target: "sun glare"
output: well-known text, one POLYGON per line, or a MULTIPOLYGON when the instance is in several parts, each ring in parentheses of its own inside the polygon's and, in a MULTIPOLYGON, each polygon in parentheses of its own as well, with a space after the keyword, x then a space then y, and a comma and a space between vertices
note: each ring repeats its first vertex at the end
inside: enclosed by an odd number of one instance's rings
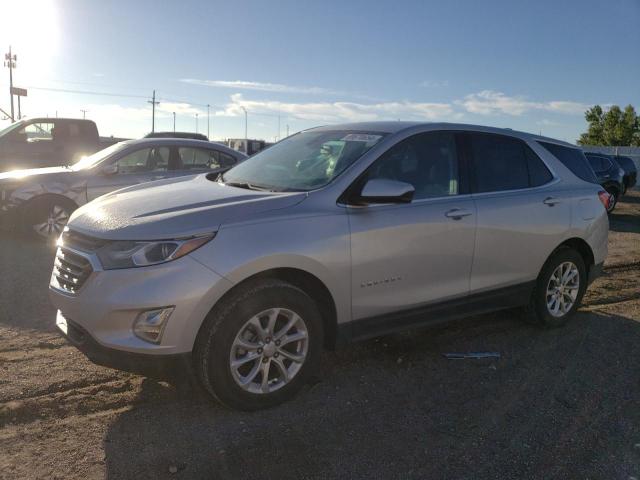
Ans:
POLYGON ((41 78, 45 75, 58 50, 59 36, 57 6, 55 0, 0 0, 0 10, 5 21, 0 29, 0 52, 3 58, 9 47, 12 46, 12 52, 18 55, 16 75, 17 83, 28 81, 36 74, 41 78))

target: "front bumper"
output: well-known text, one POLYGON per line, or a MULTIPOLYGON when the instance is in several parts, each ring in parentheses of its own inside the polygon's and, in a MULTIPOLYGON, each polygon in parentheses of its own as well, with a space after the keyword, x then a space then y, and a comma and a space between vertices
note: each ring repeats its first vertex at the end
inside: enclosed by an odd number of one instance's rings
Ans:
MULTIPOLYGON (((161 357, 185 354, 190 354, 201 324, 215 303, 230 287, 231 283, 187 255, 173 262, 147 267, 113 270, 94 269, 77 293, 69 293, 57 288, 53 277, 49 291, 52 303, 60 311, 60 315, 81 332, 85 334, 85 343, 72 342, 93 359, 133 354, 133 359, 140 355, 155 357, 152 361, 162 361, 161 357), (135 336, 132 329, 135 319, 144 310, 170 306, 175 307, 167 322, 160 344, 152 344, 135 336)), ((108 360, 95 362, 103 364, 114 362, 108 360)))
POLYGON ((178 375, 183 376, 187 373, 192 372, 192 359, 190 353, 166 355, 149 355, 124 351, 106 347, 97 342, 86 330, 74 322, 64 317, 58 309, 56 321, 59 333, 85 355, 89 360, 98 365, 157 378, 172 378, 178 375))

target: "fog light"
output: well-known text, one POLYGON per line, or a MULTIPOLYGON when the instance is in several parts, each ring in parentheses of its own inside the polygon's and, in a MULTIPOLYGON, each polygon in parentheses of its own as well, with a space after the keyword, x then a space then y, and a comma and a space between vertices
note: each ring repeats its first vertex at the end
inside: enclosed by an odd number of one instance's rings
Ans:
POLYGON ((133 325, 133 331, 136 336, 141 339, 156 344, 160 343, 164 329, 170 316, 174 309, 174 307, 165 307, 167 308, 162 308, 145 311, 139 314, 133 325))

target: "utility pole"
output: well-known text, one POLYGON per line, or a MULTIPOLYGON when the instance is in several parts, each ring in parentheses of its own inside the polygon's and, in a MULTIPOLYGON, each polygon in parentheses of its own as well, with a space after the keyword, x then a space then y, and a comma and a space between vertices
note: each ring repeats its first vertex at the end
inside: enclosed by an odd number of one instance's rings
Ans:
POLYGON ((278 132, 277 136, 278 140, 280 140, 281 128, 281 117, 279 113, 278 115, 278 132))
POLYGON ((195 132, 198 133, 198 113, 196 113, 195 116, 195 123, 196 127, 195 132))
POLYGON ((248 133, 247 135, 248 129, 248 119, 247 110, 244 106, 240 106, 240 108, 244 111, 245 117, 245 154, 248 154, 248 133))
POLYGON ((17 55, 13 54, 12 55, 11 46, 9 46, 9 52, 5 55, 5 59, 4 66, 9 67, 10 77, 10 94, 11 116, 11 122, 15 121, 15 117, 13 95, 13 85, 12 72, 15 67, 16 69, 17 55))
POLYGON ((81 111, 83 115, 83 119, 86 119, 86 114, 88 111, 89 110, 81 109, 79 110, 81 111))
POLYGON ((210 138, 210 106, 211 105, 207 104, 207 138, 210 138))
POLYGON ((156 96, 156 93, 154 89, 153 92, 152 100, 146 102, 152 104, 152 134, 155 130, 155 106, 160 103, 155 100, 156 96))
POLYGON ((172 112, 173 114, 173 131, 175 134, 176 128, 176 112, 172 112))
POLYGON ((289 134, 289 126, 287 123, 286 128, 286 135, 288 138, 289 134))

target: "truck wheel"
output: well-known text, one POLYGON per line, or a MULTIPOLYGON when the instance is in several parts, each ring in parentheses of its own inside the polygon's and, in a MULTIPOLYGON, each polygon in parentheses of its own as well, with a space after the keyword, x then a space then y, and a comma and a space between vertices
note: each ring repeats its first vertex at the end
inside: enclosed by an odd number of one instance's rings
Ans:
POLYGON ((204 388, 225 406, 242 410, 256 410, 277 405, 293 397, 315 372, 318 367, 323 341, 323 324, 316 304, 307 294, 295 286, 276 279, 261 279, 241 287, 211 312, 199 332, 194 350, 195 369, 204 388))
POLYGON ((587 278, 585 265, 582 256, 575 250, 566 247, 559 249, 550 256, 539 275, 532 297, 529 313, 537 323, 550 327, 556 327, 563 326, 575 312, 578 308, 586 290, 587 278))
POLYGON ((72 201, 63 197, 53 196, 43 196, 31 200, 25 207, 23 223, 23 229, 28 235, 45 240, 56 239, 59 237, 67 223, 71 214, 77 207, 72 201))

